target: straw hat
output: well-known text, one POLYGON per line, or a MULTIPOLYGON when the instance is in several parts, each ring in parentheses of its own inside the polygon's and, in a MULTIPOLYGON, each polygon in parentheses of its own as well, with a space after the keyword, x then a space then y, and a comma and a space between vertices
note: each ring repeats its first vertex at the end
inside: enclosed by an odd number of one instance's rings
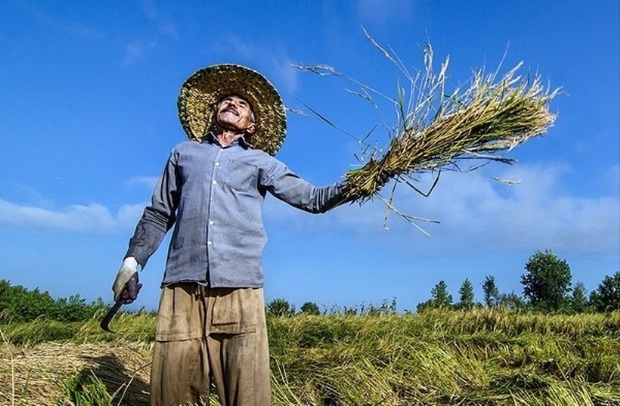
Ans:
POLYGON ((286 119, 284 105, 275 87, 261 74, 244 66, 229 64, 220 64, 211 66, 198 70, 183 83, 178 99, 178 107, 179 117, 183 128, 190 139, 200 140, 213 123, 215 105, 221 98, 234 94, 241 96, 249 102, 255 117, 256 125, 256 131, 249 139, 247 134, 246 139, 253 147, 274 155, 282 145, 286 134, 286 119))

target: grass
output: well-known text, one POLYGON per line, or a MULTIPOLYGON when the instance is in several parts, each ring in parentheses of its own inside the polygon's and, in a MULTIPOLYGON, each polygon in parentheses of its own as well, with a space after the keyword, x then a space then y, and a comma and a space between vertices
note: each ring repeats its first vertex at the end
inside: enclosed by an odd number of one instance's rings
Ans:
MULTIPOLYGON (((523 314, 482 308, 469 311, 428 311, 413 315, 355 316, 334 315, 326 316, 297 315, 292 317, 269 317, 273 405, 602 405, 620 405, 620 313, 563 315, 523 314)), ((66 329, 52 323, 48 332, 42 322, 1 325, 1 330, 5 338, 0 351, 0 403, 5 404, 148 405, 148 377, 154 316, 150 314, 122 314, 115 322, 118 335, 99 332, 96 320, 80 325, 67 324, 66 329)))
POLYGON ((336 404, 349 405, 372 404, 409 405, 444 404, 498 405, 511 404, 620 404, 619 390, 620 380, 620 344, 618 338, 618 316, 590 315, 564 316, 522 315, 477 308, 469 312, 428 312, 418 315, 379 317, 296 317, 272 327, 272 338, 275 344, 280 338, 283 345, 275 345, 271 350, 288 376, 286 384, 303 404, 336 404))
POLYGON ((62 384, 62 390, 64 397, 76 406, 112 406, 112 401, 111 397, 108 393, 105 385, 96 375, 92 374, 86 377, 72 376, 68 377, 62 384))

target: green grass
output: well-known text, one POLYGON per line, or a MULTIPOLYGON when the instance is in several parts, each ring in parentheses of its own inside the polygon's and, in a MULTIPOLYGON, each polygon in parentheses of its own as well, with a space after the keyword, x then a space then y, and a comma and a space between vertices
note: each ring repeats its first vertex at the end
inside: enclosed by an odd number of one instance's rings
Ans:
MULTIPOLYGON (((620 313, 564 315, 520 314, 488 309, 476 309, 469 311, 428 311, 414 315, 354 316, 319 316, 297 315, 293 317, 268 318, 274 405, 572 405, 620 405, 620 313)), ((148 363, 155 319, 152 314, 123 314, 113 322, 118 335, 101 332, 96 320, 80 324, 36 321, 31 323, 0 325, 6 341, 0 352, 5 359, 10 352, 16 361, 18 352, 40 347, 50 340, 61 340, 68 349, 92 345, 104 352, 113 352, 122 346, 133 345, 140 358, 134 364, 148 363)), ((144 391, 148 383, 133 376, 129 366, 123 364, 120 354, 116 362, 67 374, 58 386, 55 402, 62 404, 123 404, 123 399, 133 399, 131 404, 147 404, 144 391), (116 374, 124 378, 111 383, 116 374)), ((42 381, 31 370, 29 384, 11 389, 11 379, 0 379, 1 404, 14 392, 20 394, 14 404, 36 403, 34 383, 42 381)), ((23 374, 21 370, 0 367, 0 375, 23 374)))
POLYGON ((64 398, 71 401, 74 406, 113 406, 112 400, 108 394, 106 385, 96 376, 94 374, 83 378, 75 376, 69 376, 66 380, 62 382, 62 389, 64 398))
MULTIPOLYGON (((376 317, 320 317, 299 316, 289 319, 271 320, 272 355, 286 381, 278 380, 278 384, 284 384, 304 404, 337 404, 348 405, 371 404, 413 405, 420 404, 469 404, 473 405, 536 404, 561 405, 620 404, 620 315, 528 315, 478 309, 467 312, 435 311, 415 315, 376 317)), ((285 399, 279 404, 288 404, 285 399)))

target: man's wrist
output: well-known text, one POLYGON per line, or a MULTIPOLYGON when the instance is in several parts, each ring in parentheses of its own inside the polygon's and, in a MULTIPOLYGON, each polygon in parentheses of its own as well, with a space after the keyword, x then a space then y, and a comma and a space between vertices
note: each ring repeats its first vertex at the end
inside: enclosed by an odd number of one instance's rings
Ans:
POLYGON ((122 267, 126 267, 128 268, 135 269, 137 272, 140 268, 140 264, 137 261, 134 256, 129 256, 123 259, 122 267))

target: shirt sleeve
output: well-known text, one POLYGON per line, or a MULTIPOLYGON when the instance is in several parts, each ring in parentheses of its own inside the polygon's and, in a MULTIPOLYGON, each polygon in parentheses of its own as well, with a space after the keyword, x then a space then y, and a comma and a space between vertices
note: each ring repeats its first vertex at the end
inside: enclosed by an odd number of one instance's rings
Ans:
POLYGON ((133 235, 129 242, 129 247, 125 257, 133 256, 140 265, 144 267, 149 258, 157 249, 161 243, 166 233, 174 224, 176 217, 176 208, 178 204, 179 188, 180 183, 177 168, 175 151, 173 151, 168 160, 165 168, 154 190, 151 200, 151 204, 145 208, 143 214, 136 227, 133 235))
POLYGON ((290 170, 286 165, 272 157, 269 164, 261 175, 260 179, 263 187, 275 197, 285 202, 294 207, 312 213, 323 213, 346 202, 344 195, 345 189, 345 182, 341 181, 328 186, 318 187, 309 183, 290 170))

